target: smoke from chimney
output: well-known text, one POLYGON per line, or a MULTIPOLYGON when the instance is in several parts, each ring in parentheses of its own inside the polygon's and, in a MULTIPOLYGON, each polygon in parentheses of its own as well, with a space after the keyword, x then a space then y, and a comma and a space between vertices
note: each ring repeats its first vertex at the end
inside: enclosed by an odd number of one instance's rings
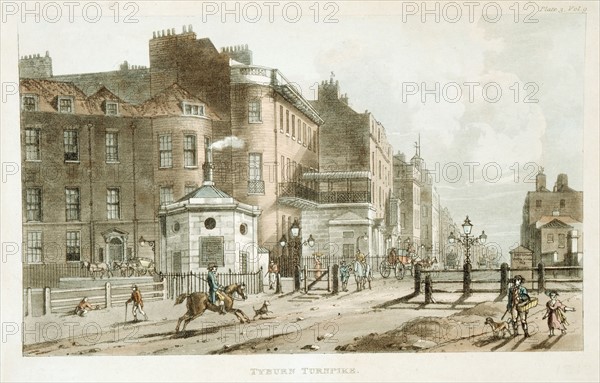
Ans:
POLYGON ((221 140, 214 142, 210 147, 211 149, 218 150, 222 150, 229 147, 236 149, 239 149, 244 147, 245 142, 241 139, 238 138, 234 136, 228 136, 221 140))

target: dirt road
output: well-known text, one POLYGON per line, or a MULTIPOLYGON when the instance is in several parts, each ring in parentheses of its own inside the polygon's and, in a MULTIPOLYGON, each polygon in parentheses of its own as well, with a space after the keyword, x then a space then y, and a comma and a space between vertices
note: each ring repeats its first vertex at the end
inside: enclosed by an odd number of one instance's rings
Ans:
POLYGON ((485 317, 490 316, 500 320, 506 302, 493 302, 498 296, 493 294, 476 294, 467 299, 461 299, 459 293, 438 294, 435 304, 423 305, 423 295, 405 300, 398 299, 410 295, 413 286, 411 280, 380 279, 373 281, 373 290, 342 292, 337 295, 290 293, 277 296, 269 291, 234 303, 252 319, 254 315, 253 307, 257 308, 269 299, 271 314, 241 325, 233 315, 221 315, 209 312, 191 322, 185 332, 174 333, 177 318, 186 312, 185 304, 174 306, 172 300, 148 303, 145 308, 150 320, 133 323, 124 321, 124 307, 90 312, 85 318, 70 315, 26 318, 23 354, 28 356, 65 355, 195 355, 224 353, 233 354, 375 352, 509 351, 580 350, 583 344, 582 333, 581 296, 576 294, 562 296, 563 303, 575 307, 577 311, 568 315, 571 324, 567 335, 548 338, 542 317, 545 297, 540 297, 540 305, 530 313, 531 338, 494 337, 484 323, 485 317))

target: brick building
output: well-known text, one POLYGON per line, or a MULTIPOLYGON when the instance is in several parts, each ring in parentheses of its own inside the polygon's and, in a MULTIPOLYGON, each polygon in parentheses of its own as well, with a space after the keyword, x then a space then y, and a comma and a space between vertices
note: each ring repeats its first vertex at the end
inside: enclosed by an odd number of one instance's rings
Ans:
MULTIPOLYGON (((146 149, 152 145, 152 126, 149 120, 138 118, 135 107, 125 102, 104 87, 89 97, 72 84, 39 79, 22 79, 20 84, 22 109, 21 117, 23 208, 23 234, 26 245, 26 263, 60 263, 87 260, 108 262, 139 254, 138 237, 156 238, 155 198, 152 192, 153 178, 153 152, 146 149)), ((142 255, 153 257, 151 253, 142 255)))
POLYGON ((421 244, 421 200, 423 184, 422 168, 423 162, 418 153, 407 163, 405 154, 401 153, 396 154, 393 159, 394 171, 394 190, 402 202, 400 218, 401 232, 398 241, 398 245, 401 249, 419 251, 421 244))
MULTIPOLYGON (((312 234, 325 252, 346 258, 353 257, 356 251, 382 256, 392 244, 391 238, 398 235, 398 200, 392 196, 392 149, 387 139, 385 128, 369 111, 362 113, 353 110, 348 104, 348 96, 340 94, 339 83, 332 78, 328 81, 323 81, 318 87, 318 99, 311 102, 324 121, 319 131, 319 172, 304 173, 304 182, 312 182, 311 186, 312 196, 305 196, 313 204, 307 204, 303 211, 305 236, 312 234)), ((304 254, 308 255, 315 250, 304 248, 304 254)))
MULTIPOLYGON (((23 120, 25 125, 57 118, 62 122, 46 129, 57 129, 69 123, 79 127, 77 138, 83 154, 78 156, 80 164, 85 158, 86 170, 58 183, 73 184, 106 181, 103 168, 118 171, 120 183, 113 183, 113 189, 119 189, 119 201, 128 203, 119 219, 132 223, 126 225, 122 222, 105 236, 109 241, 120 242, 122 255, 134 256, 140 253, 136 237, 156 242, 154 258, 159 268, 171 263, 159 255, 165 250, 160 243, 158 216, 160 206, 177 201, 200 186, 203 180, 201 165, 205 161, 203 147, 214 144, 214 180, 221 190, 241 202, 262 208, 257 236, 259 245, 274 248, 278 240, 301 215, 297 207, 278 203, 278 184, 299 179, 304 171, 318 168, 318 128, 322 121, 315 109, 291 85, 279 70, 252 65, 252 52, 245 46, 228 47, 219 52, 208 38, 198 39, 191 27, 184 27, 179 35, 173 29, 155 32, 149 42, 150 68, 123 63, 118 71, 53 76, 50 56, 24 56, 20 63, 23 93, 32 95, 23 99, 23 120), (94 127, 92 134, 105 134, 98 126, 116 130, 120 156, 117 165, 103 163, 101 157, 86 159, 87 152, 96 153, 101 146, 97 137, 88 141, 88 125, 94 127), (74 112, 62 113, 60 108, 69 96, 74 112), (53 113, 53 117, 39 116, 43 113, 53 113), (50 100, 37 104, 39 97, 50 100), (37 89, 51 86, 52 90, 37 89), (147 227, 139 229, 142 221, 147 227)), ((122 258, 99 248, 85 251, 82 259, 109 261, 122 258)), ((89 195, 80 193, 82 214, 88 227, 95 227, 102 217, 86 213, 89 195)), ((55 223, 60 206, 36 201, 37 206, 55 223)), ((78 242, 93 249, 96 238, 82 227, 78 242)), ((41 146, 40 135, 23 126, 23 145, 32 140, 41 146)), ((37 164, 38 173, 47 171, 46 162, 26 161, 27 173, 37 164)), ((45 190, 28 193, 31 200, 47 201, 45 190)), ((71 160, 57 165, 61 172, 73 174, 71 160)))
POLYGON ((578 254, 582 252, 583 198, 583 192, 574 190, 568 186, 568 178, 566 174, 559 174, 554 187, 550 191, 546 186, 546 176, 542 170, 536 175, 536 190, 528 192, 523 207, 523 218, 521 226, 521 245, 533 251, 533 261, 534 265, 544 260, 554 263, 569 263, 573 259, 579 259, 578 254), (571 239, 576 239, 577 243, 573 244, 571 239), (568 250, 574 250, 574 254, 568 250))

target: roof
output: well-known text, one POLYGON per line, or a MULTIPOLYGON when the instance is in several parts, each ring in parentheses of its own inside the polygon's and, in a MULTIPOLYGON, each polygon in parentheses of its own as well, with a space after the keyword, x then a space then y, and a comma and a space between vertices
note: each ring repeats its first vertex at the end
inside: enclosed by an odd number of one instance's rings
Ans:
POLYGON ((183 116, 182 102, 187 101, 187 102, 204 104, 205 110, 205 116, 211 119, 220 120, 219 116, 209 108, 206 102, 195 96, 177 83, 175 83, 170 86, 138 106, 139 115, 150 117, 163 116, 183 116))
POLYGON ((340 171, 338 172, 309 172, 303 174, 303 180, 318 180, 341 179, 372 179, 371 171, 340 171))
POLYGON ((58 97, 72 97, 74 106, 73 110, 75 115, 85 114, 86 115, 106 115, 106 101, 113 101, 119 103, 118 116, 132 116, 137 114, 136 108, 121 99, 105 87, 101 87, 98 91, 88 97, 84 92, 72 83, 68 82, 39 79, 20 79, 20 91, 22 95, 31 94, 36 95, 38 99, 37 111, 44 112, 58 112, 58 97))
POLYGON ((529 253, 527 254, 533 253, 533 251, 521 245, 518 246, 518 247, 509 251, 510 254, 517 253, 529 253))
POLYGON ((217 188, 213 185, 205 184, 200 187, 192 192, 186 195, 177 201, 178 202, 186 201, 192 198, 212 198, 227 199, 231 199, 233 198, 226 193, 217 188))
POLYGON ((548 228, 562 228, 566 229, 569 228, 573 228, 573 226, 569 225, 558 219, 555 219, 544 225, 540 227, 545 229, 548 228))
POLYGON ((99 111, 103 114, 105 114, 104 105, 105 101, 113 101, 119 103, 118 113, 122 116, 132 116, 137 114, 137 110, 134 106, 129 104, 110 91, 110 90, 103 86, 97 91, 97 92, 88 97, 88 102, 91 108, 92 106, 95 111, 99 111))
POLYGON ((38 103, 37 110, 43 112, 57 112, 57 96, 68 96, 73 97, 75 115, 80 113, 89 114, 92 112, 87 102, 87 97, 80 89, 70 82, 63 82, 40 79, 20 79, 20 92, 22 95, 27 94, 33 94, 38 96, 38 103))
POLYGON ((555 220, 557 220, 567 225, 580 224, 582 223, 580 222, 570 216, 565 215, 561 215, 555 216, 556 215, 552 215, 548 216, 542 216, 536 223, 536 228, 539 228, 555 220))

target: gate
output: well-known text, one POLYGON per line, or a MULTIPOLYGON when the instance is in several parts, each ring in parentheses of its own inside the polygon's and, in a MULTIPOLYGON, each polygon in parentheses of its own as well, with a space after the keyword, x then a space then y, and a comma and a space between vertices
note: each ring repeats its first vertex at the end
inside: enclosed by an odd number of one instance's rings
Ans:
POLYGON ((330 271, 331 267, 331 256, 320 253, 316 253, 311 256, 305 256, 300 259, 303 273, 303 288, 305 292, 312 291, 324 291, 331 292, 331 275, 330 271))

